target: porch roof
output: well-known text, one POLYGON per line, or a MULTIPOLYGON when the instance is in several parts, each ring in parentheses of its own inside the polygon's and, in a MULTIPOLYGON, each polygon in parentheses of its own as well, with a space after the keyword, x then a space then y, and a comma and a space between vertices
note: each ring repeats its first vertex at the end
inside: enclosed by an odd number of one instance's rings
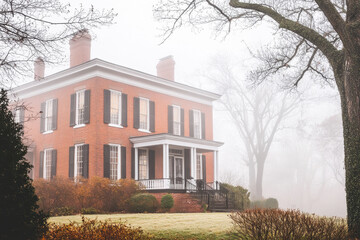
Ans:
POLYGON ((219 147, 225 143, 220 142, 207 140, 181 136, 165 133, 160 134, 155 134, 143 136, 130 137, 129 140, 133 143, 135 148, 144 147, 167 144, 179 146, 193 148, 191 147, 202 149, 217 151, 219 147))

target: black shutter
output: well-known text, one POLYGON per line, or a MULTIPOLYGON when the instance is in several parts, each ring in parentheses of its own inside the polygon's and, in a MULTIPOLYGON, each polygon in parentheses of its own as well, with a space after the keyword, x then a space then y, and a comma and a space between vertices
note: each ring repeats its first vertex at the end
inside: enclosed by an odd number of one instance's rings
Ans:
POLYGON ((21 107, 19 113, 20 111, 20 117, 19 115, 20 123, 23 124, 24 124, 25 116, 25 111, 24 107, 21 107))
POLYGON ((189 135, 190 137, 194 137, 194 114, 193 110, 190 110, 189 113, 189 135))
POLYGON ((46 104, 47 103, 43 102, 41 104, 41 111, 40 126, 40 131, 41 133, 45 132, 45 112, 46 104))
POLYGON ((43 178, 43 174, 44 160, 44 153, 42 150, 40 153, 39 171, 39 178, 43 178))
POLYGON ((53 99, 53 105, 52 120, 52 130, 56 130, 57 129, 57 125, 58 111, 58 101, 57 99, 53 99))
POLYGON ((184 110, 185 109, 181 108, 181 136, 184 136, 184 110))
POLYGON ((75 122, 76 110, 76 94, 71 94, 70 111, 70 125, 71 127, 75 126, 75 122))
POLYGON ((104 163, 103 167, 104 173, 104 178, 110 178, 110 145, 106 144, 104 144, 103 147, 103 157, 104 163))
POLYGON ((201 113, 201 125, 202 131, 201 129, 202 135, 202 139, 205 139, 205 113, 201 113))
POLYGON ((90 90, 86 90, 84 96, 85 94, 84 109, 84 123, 86 124, 90 123, 90 90))
POLYGON ((126 147, 122 146, 121 147, 121 177, 122 179, 126 179, 126 147))
POLYGON ((191 177, 191 164, 190 149, 185 149, 184 155, 185 159, 185 177, 186 179, 190 179, 191 177))
POLYGON ((75 148, 76 147, 73 146, 69 147, 69 177, 72 178, 74 177, 74 160, 75 148))
POLYGON ((57 162, 57 149, 56 151, 55 149, 51 151, 51 179, 56 176, 57 162))
POLYGON ((203 175, 202 173, 203 177, 204 184, 206 184, 206 156, 204 155, 202 155, 202 167, 203 175))
POLYGON ((84 178, 88 178, 89 176, 89 144, 86 144, 82 146, 83 148, 83 164, 82 175, 84 178))
POLYGON ((173 106, 169 105, 168 108, 168 133, 173 134, 173 106))
POLYGON ((133 110, 134 108, 133 117, 133 125, 135 129, 139 129, 140 121, 139 117, 140 115, 140 103, 139 98, 135 97, 134 96, 133 110))
POLYGON ((169 167, 170 171, 169 175, 170 179, 174 179, 174 157, 170 157, 169 160, 169 167))
POLYGON ((104 116, 103 117, 104 123, 109 124, 110 122, 110 110, 111 102, 110 98, 111 94, 110 90, 104 89, 104 114, 103 112, 104 116))
POLYGON ((122 112, 121 117, 122 118, 121 121, 123 127, 127 127, 128 126, 127 123, 127 94, 122 93, 121 98, 122 98, 121 100, 122 104, 121 108, 122 112))
POLYGON ((133 148, 131 148, 131 178, 134 179, 135 179, 135 149, 133 148))
POLYGON ((155 103, 152 101, 149 102, 150 106, 149 105, 150 112, 150 132, 155 132, 155 103))
POLYGON ((149 179, 155 179, 155 151, 153 150, 149 150, 149 179))

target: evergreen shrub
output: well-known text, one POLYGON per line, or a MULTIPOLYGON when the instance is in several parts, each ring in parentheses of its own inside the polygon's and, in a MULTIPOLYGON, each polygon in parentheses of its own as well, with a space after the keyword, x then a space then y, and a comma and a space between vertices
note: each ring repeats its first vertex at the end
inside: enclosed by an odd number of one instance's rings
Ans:
POLYGON ((169 211, 174 205, 174 200, 171 194, 168 194, 164 195, 161 199, 161 208, 165 210, 165 211, 169 211))
POLYGON ((129 207, 131 212, 138 213, 142 213, 146 212, 149 213, 153 213, 157 211, 158 207, 158 203, 156 199, 153 195, 146 193, 141 193, 135 195, 130 198, 129 207))

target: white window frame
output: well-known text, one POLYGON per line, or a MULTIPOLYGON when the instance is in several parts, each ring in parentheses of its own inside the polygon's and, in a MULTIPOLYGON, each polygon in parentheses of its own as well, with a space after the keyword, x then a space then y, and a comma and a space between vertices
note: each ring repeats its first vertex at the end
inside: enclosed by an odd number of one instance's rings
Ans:
POLYGON ((15 111, 15 115, 14 120, 15 123, 20 123, 20 118, 21 108, 17 108, 15 111))
POLYGON ((150 127, 150 108, 149 103, 150 103, 149 99, 140 97, 139 100, 139 129, 137 130, 145 132, 151 132, 149 131, 150 127), (140 118, 141 112, 141 100, 145 100, 147 105, 147 124, 146 129, 142 128, 140 128, 141 124, 141 116, 140 118))
POLYGON ((201 111, 197 110, 194 109, 193 112, 193 130, 194 138, 196 138, 201 139, 202 137, 202 132, 201 117, 201 111), (199 136, 196 135, 195 120, 195 114, 198 114, 199 118, 199 128, 198 132, 199 136))
MULTIPOLYGON (((77 173, 78 163, 77 153, 78 151, 78 147, 84 146, 86 144, 75 144, 74 147, 74 175, 75 181, 77 177, 79 177, 77 173)), ((81 177, 83 177, 82 174, 81 177)), ((84 163, 84 158, 83 161, 84 163)))
POLYGON ((49 149, 44 149, 43 152, 44 153, 43 158, 43 179, 48 180, 52 179, 51 178, 52 158, 52 150, 54 149, 50 148, 47 148, 49 149), (50 174, 49 174, 50 176, 47 175, 47 170, 46 166, 48 153, 50 156, 50 174))
POLYGON ((108 124, 109 126, 122 128, 123 127, 122 124, 122 92, 110 89, 109 92, 110 90, 110 123, 108 124), (119 101, 118 112, 118 123, 115 123, 111 122, 112 118, 111 117, 112 101, 111 102, 112 97, 111 94, 118 94, 119 101))
POLYGON ((196 179, 203 179, 203 173, 202 168, 203 170, 202 161, 202 155, 201 153, 197 153, 196 156, 196 174, 195 172, 196 176, 196 179), (200 162, 199 166, 200 164, 200 168, 199 170, 198 168, 198 163, 197 165, 198 158, 200 162), (198 169, 199 171, 198 173, 198 169))
POLYGON ((117 180, 121 179, 121 145, 117 144, 109 144, 110 148, 110 160, 109 158, 110 164, 110 174, 109 178, 111 179, 111 147, 116 147, 118 148, 117 161, 118 166, 117 167, 117 177, 116 181, 117 180))
POLYGON ((173 126, 173 134, 176 135, 180 136, 181 134, 181 107, 177 105, 173 105, 173 124, 172 122, 173 126), (174 115, 175 117, 175 108, 178 112, 178 117, 179 115, 178 124, 178 134, 176 134, 175 126, 177 121, 176 122, 174 115))
POLYGON ((51 121, 55 120, 52 118, 54 117, 53 114, 53 110, 54 104, 53 100, 55 99, 50 99, 45 101, 45 107, 44 118, 45 116, 44 123, 44 130, 43 134, 45 134, 52 133, 53 131, 51 126, 49 130, 48 127, 48 120, 47 116, 48 114, 47 108, 48 110, 48 103, 49 105, 51 101, 52 106, 51 121))
MULTIPOLYGON (((85 123, 83 123, 79 124, 79 120, 78 111, 79 110, 78 106, 80 94, 83 93, 83 99, 84 107, 83 105, 84 111, 83 117, 84 118, 85 111, 85 89, 82 90, 76 91, 75 96, 76 94, 75 109, 75 124, 74 128, 83 127, 85 126, 85 123)), ((85 120, 83 119, 83 121, 85 120)))
POLYGON ((139 173, 137 174, 139 174, 138 178, 140 179, 138 180, 145 180, 149 179, 149 150, 146 148, 139 148, 138 150, 139 152, 138 157, 139 171, 138 169, 139 173), (146 177, 144 178, 140 178, 140 151, 143 151, 143 149, 146 153, 147 160, 146 171, 146 177))

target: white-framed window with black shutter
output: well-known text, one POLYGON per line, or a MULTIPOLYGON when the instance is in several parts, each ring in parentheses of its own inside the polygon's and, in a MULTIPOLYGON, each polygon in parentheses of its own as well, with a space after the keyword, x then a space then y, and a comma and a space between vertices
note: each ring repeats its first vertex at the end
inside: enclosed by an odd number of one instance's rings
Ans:
POLYGON ((39 177, 48 180, 52 179, 56 175, 57 155, 57 151, 54 149, 48 148, 50 149, 44 149, 44 151, 41 151, 40 154, 40 163, 39 161, 40 166, 40 170, 39 177))
POLYGON ((193 110, 193 128, 194 132, 193 134, 194 138, 198 138, 200 139, 202 135, 201 130, 202 130, 201 125, 201 112, 198 110, 193 110))
POLYGON ((43 134, 45 134, 53 132, 57 127, 57 117, 58 103, 57 99, 49 99, 42 103, 41 104, 41 116, 40 129, 43 134))
POLYGON ((174 105, 173 106, 173 134, 176 135, 181 135, 181 110, 180 106, 174 105))
POLYGON ((104 177, 109 178, 112 180, 117 180, 122 178, 126 178, 126 148, 118 144, 105 144, 104 147, 104 177))
POLYGON ((197 153, 196 158, 196 179, 201 179, 203 178, 202 173, 202 155, 201 153, 197 153))
POLYGON ((150 123, 149 125, 150 120, 150 116, 149 111, 150 113, 149 106, 149 99, 144 98, 140 98, 139 105, 140 106, 139 111, 139 130, 142 130, 149 131, 149 129, 150 123))
POLYGON ((108 125, 110 126, 123 128, 121 127, 127 127, 127 94, 125 94, 119 91, 113 90, 104 89, 104 123, 110 124, 108 125))
POLYGON ((70 147, 69 150, 69 177, 80 178, 88 178, 89 170, 89 144, 77 144, 75 145, 70 147))
POLYGON ((139 162, 138 160, 139 168, 139 179, 149 179, 149 158, 148 149, 138 149, 138 156, 139 162))
POLYGON ((70 126, 74 127, 74 128, 86 126, 84 125, 90 123, 90 90, 81 90, 71 95, 70 117, 70 126))
POLYGON ((150 99, 139 97, 141 98, 134 97, 134 112, 134 120, 133 118, 134 124, 134 128, 138 129, 139 131, 148 132, 155 132, 155 104, 154 102, 149 100, 150 99))
POLYGON ((190 110, 189 113, 189 123, 190 137, 192 137, 200 139, 205 139, 205 114, 198 110, 190 110))

